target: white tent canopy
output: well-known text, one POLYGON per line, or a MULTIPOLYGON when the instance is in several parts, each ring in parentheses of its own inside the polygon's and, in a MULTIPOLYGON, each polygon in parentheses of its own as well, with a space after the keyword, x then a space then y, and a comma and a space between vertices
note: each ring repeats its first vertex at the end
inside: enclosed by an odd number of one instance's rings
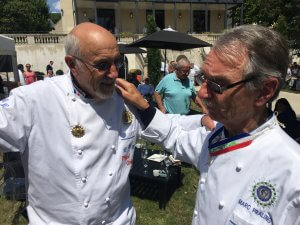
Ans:
POLYGON ((14 74, 15 81, 19 81, 17 66, 17 59, 16 55, 15 44, 14 40, 8 37, 1 35, 0 36, 0 72, 13 72, 14 74))

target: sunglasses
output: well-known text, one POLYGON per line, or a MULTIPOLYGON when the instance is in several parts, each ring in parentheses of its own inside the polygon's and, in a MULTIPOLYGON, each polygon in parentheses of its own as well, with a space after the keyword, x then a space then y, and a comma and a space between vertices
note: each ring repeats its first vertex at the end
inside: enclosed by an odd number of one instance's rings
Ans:
POLYGON ((92 64, 78 57, 74 56, 71 56, 85 64, 86 64, 90 66, 99 71, 104 72, 108 71, 111 67, 113 63, 114 64, 118 70, 124 65, 124 61, 122 56, 116 58, 112 61, 103 61, 96 64, 92 64))
POLYGON ((246 83, 256 78, 252 76, 253 77, 247 78, 245 79, 234 83, 226 86, 222 86, 212 81, 207 79, 204 74, 200 74, 194 77, 196 81, 199 85, 203 85, 201 84, 206 83, 209 89, 218 94, 222 94, 223 92, 236 86, 242 84, 246 83))

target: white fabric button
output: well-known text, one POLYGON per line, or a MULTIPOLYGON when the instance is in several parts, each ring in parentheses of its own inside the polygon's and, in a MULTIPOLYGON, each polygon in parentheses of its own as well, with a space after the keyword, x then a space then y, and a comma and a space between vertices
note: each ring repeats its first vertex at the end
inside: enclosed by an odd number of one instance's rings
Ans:
POLYGON ((200 180, 200 184, 204 184, 206 180, 204 179, 206 178, 201 178, 200 180))
POLYGON ((86 208, 89 206, 88 202, 85 202, 84 205, 85 209, 86 208))
POLYGON ((105 224, 107 222, 104 220, 100 223, 105 224))
POLYGON ((79 150, 77 151, 78 155, 82 155, 83 151, 81 150, 79 150))
POLYGON ((224 201, 220 201, 219 204, 219 209, 223 209, 224 205, 225 207, 225 202, 224 201))
POLYGON ((87 180, 86 177, 84 177, 80 179, 83 181, 81 182, 86 183, 87 180))
POLYGON ((240 164, 239 163, 236 167, 236 171, 239 172, 242 170, 242 165, 240 164))
POLYGON ((195 209, 194 211, 194 216, 197 216, 198 214, 198 213, 195 209))
POLYGON ((112 144, 111 149, 114 153, 116 151, 116 147, 117 146, 113 145, 112 144))
POLYGON ((112 176, 114 174, 111 172, 109 172, 109 176, 112 176))
POLYGON ((104 200, 107 202, 111 201, 110 200, 110 198, 108 197, 104 200))

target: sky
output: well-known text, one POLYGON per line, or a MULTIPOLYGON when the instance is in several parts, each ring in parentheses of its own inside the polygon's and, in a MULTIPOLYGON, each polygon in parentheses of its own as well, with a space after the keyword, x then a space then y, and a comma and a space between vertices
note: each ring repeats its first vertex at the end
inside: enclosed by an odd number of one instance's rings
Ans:
POLYGON ((60 12, 60 6, 59 1, 61 0, 47 0, 48 5, 50 9, 50 12, 60 12))

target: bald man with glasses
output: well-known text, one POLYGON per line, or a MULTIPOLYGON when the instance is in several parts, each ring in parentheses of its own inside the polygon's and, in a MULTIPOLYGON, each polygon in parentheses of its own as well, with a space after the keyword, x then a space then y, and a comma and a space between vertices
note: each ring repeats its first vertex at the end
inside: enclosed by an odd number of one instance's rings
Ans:
POLYGON ((265 225, 270 224, 275 225, 300 224, 300 146, 285 133, 279 125, 275 115, 268 109, 267 104, 272 102, 277 96, 284 82, 289 61, 289 51, 286 41, 277 33, 271 29, 256 25, 245 25, 229 30, 217 40, 207 57, 201 69, 202 74, 196 78, 201 85, 198 95, 207 109, 208 115, 213 119, 218 122, 213 132, 207 131, 203 128, 188 131, 167 118, 166 115, 146 104, 134 87, 122 80, 117 80, 117 84, 123 97, 142 112, 147 111, 149 123, 141 134, 150 141, 160 144, 173 153, 175 158, 193 164, 200 172, 195 208, 193 214, 193 225, 229 225, 255 224, 265 225))
POLYGON ((136 215, 130 199, 130 188, 128 176, 131 168, 136 139, 141 125, 115 90, 115 82, 118 75, 118 70, 123 64, 115 37, 105 29, 93 23, 82 23, 73 29, 66 38, 65 45, 66 54, 65 61, 70 69, 67 74, 36 82, 30 85, 14 89, 9 97, 0 102, 0 147, 5 152, 20 152, 25 169, 27 197, 27 211, 30 225, 63 224, 74 225, 106 224, 113 225, 135 225, 136 215))

